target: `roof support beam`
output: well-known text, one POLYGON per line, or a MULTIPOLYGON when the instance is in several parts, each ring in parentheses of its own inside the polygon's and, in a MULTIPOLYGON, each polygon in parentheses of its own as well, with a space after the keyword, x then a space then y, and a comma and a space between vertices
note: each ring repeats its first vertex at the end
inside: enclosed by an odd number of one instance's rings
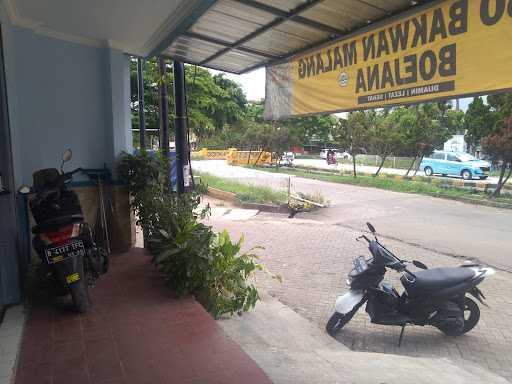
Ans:
MULTIPOLYGON (((164 57, 160 56, 158 60, 159 68, 159 75, 163 81, 160 81, 160 148, 165 164, 165 169, 170 170, 169 151, 169 129, 168 106, 168 93, 166 80, 166 63, 164 57)), ((170 184, 170 173, 167 171, 165 179, 165 190, 168 191, 170 184)))
POLYGON ((360 3, 365 5, 369 7, 377 10, 386 14, 387 14, 391 13, 387 10, 378 6, 363 0, 356 0, 360 3))
POLYGON ((301 13, 311 8, 324 1, 325 0, 312 0, 300 5, 284 16, 280 16, 271 22, 261 27, 232 44, 232 46, 223 49, 215 54, 211 56, 199 63, 200 66, 204 65, 220 57, 234 49, 237 49, 244 44, 267 31, 278 26, 283 23, 287 21, 292 19, 297 16, 301 13))
POLYGON ((177 192, 179 196, 188 190, 189 184, 190 167, 189 160, 189 150, 187 140, 188 129, 187 124, 186 98, 185 75, 184 63, 177 61, 173 61, 174 86, 175 112, 174 125, 176 149, 176 172, 177 192))
POLYGON ((354 35, 361 34, 367 31, 375 28, 375 24, 383 23, 387 20, 391 21, 399 17, 405 17, 409 15, 431 6, 431 4, 441 3, 444 0, 421 0, 418 6, 409 8, 406 10, 400 10, 390 14, 389 13, 377 19, 371 21, 371 25, 367 23, 346 33, 345 35, 329 37, 321 41, 316 42, 312 44, 295 50, 290 52, 276 60, 267 60, 269 61, 259 63, 243 70, 238 74, 244 74, 264 66, 269 66, 285 62, 295 56, 305 54, 317 47, 321 47, 334 41, 336 41, 341 38, 347 39, 354 35))
POLYGON ((140 147, 141 151, 146 149, 146 134, 144 102, 144 81, 143 77, 144 65, 144 60, 138 57, 137 62, 137 71, 138 93, 138 103, 139 121, 140 147))
MULTIPOLYGON (((319 30, 333 34, 340 35, 344 34, 346 31, 341 30, 319 22, 297 15, 292 18, 293 21, 303 25, 311 27, 315 29, 319 30)), ((287 17, 287 12, 275 7, 257 1, 251 0, 236 0, 237 2, 272 14, 279 17, 287 17)))
MULTIPOLYGON (((215 38, 194 32, 187 32, 182 35, 184 36, 223 46, 227 48, 233 48, 235 44, 216 38, 215 38)), ((269 59, 276 59, 280 58, 280 56, 272 54, 258 50, 246 47, 241 46, 236 49, 242 52, 259 56, 269 59)))
POLYGON ((217 0, 200 0, 199 4, 194 7, 190 15, 180 22, 178 26, 151 51, 147 56, 148 57, 159 55, 166 49, 172 45, 172 44, 180 35, 188 30, 209 8, 215 4, 217 0))

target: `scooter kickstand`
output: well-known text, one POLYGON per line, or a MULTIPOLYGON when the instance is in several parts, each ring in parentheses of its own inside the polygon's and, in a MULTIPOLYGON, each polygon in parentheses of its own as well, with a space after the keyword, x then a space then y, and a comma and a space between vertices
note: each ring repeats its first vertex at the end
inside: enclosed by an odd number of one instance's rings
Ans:
POLYGON ((398 347, 401 347, 402 339, 403 339, 403 335, 405 330, 406 324, 403 324, 401 330, 398 343, 398 347))

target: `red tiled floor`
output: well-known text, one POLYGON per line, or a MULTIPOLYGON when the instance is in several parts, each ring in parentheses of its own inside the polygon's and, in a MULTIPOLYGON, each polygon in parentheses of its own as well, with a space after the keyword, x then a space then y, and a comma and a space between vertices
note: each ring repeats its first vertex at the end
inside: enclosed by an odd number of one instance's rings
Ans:
POLYGON ((215 322, 193 298, 176 299, 166 287, 163 279, 149 263, 149 258, 141 249, 135 249, 128 253, 112 257, 111 270, 98 283, 92 291, 93 308, 90 313, 83 315, 56 309, 48 305, 34 305, 25 327, 16 378, 16 384, 143 384, 248 383, 266 384, 271 382, 264 373, 234 342, 227 338, 215 322))

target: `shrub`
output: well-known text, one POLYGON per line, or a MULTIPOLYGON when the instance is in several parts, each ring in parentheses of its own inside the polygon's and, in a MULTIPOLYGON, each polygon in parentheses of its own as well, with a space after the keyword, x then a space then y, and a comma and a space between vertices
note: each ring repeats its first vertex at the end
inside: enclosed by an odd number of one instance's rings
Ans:
POLYGON ((119 174, 127 184, 132 197, 132 206, 138 217, 138 222, 143 229, 148 250, 153 256, 152 261, 165 277, 167 283, 178 295, 195 294, 204 299, 207 309, 216 319, 224 314, 240 313, 254 307, 259 298, 258 291, 250 281, 256 270, 265 270, 253 252, 241 253, 243 237, 237 243, 232 242, 227 231, 217 234, 209 227, 200 221, 209 213, 209 209, 199 210, 201 185, 196 191, 179 195, 167 192, 164 186, 163 167, 158 157, 151 157, 143 153, 139 155, 124 154, 119 165, 119 174))

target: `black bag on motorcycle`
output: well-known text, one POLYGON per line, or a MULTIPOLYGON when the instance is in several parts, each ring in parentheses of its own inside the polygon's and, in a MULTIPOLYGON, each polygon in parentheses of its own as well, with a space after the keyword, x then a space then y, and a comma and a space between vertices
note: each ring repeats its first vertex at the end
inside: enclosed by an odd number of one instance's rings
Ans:
POLYGON ((74 191, 64 190, 59 193, 57 200, 50 200, 42 202, 36 202, 35 200, 31 200, 30 205, 31 211, 37 224, 41 224, 49 220, 60 217, 71 215, 83 215, 82 209, 77 195, 74 191))

